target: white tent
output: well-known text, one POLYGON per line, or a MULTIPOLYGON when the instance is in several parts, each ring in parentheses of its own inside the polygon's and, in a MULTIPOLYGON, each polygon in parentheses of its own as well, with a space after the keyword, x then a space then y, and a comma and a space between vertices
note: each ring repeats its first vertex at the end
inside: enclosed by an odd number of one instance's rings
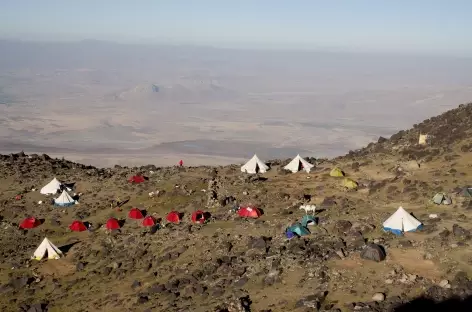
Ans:
POLYGON ((33 254, 32 259, 39 260, 43 259, 47 252, 47 258, 50 259, 58 259, 63 256, 63 253, 50 241, 46 238, 45 238, 33 254))
POLYGON ((246 164, 241 167, 241 171, 244 172, 252 174, 259 173, 264 173, 270 168, 258 158, 256 154, 255 154, 246 164))
POLYGON ((55 199, 54 200, 54 204, 58 206, 68 206, 73 205, 77 202, 66 192, 68 191, 64 190, 63 191, 59 197, 55 199))
POLYGON ((291 171, 293 173, 295 173, 299 171, 299 170, 303 170, 309 173, 312 167, 313 168, 315 166, 309 163, 299 155, 297 155, 289 164, 284 167, 284 169, 291 171))
POLYGON ((401 207, 399 207, 396 212, 389 217, 383 224, 384 231, 389 231, 397 235, 400 235, 405 232, 411 232, 421 228, 422 226, 421 222, 419 221, 401 207))
POLYGON ((55 194, 61 189, 62 183, 60 182, 55 178, 51 181, 45 186, 40 190, 40 193, 46 195, 51 194, 55 194))

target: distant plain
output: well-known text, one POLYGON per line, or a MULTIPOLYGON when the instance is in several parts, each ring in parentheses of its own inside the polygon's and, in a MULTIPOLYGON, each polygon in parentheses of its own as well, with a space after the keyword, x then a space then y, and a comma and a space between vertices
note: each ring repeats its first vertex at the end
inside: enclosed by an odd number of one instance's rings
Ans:
POLYGON ((472 100, 472 59, 434 56, 371 54, 332 52, 256 50, 236 50, 189 46, 129 45, 89 40, 78 42, 49 43, 0 40, 0 153, 24 151, 30 153, 46 153, 98 166, 155 164, 160 165, 174 165, 182 158, 187 165, 218 165, 241 162, 257 153, 262 159, 289 158, 299 153, 303 156, 332 157, 360 147, 382 136, 388 136, 428 117, 472 100))

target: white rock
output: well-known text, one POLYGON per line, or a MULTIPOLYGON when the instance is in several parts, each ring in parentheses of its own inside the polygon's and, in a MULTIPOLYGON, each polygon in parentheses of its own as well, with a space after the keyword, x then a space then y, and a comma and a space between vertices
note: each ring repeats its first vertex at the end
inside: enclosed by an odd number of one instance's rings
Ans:
POLYGON ((447 285, 449 285, 449 281, 445 279, 443 280, 441 280, 438 285, 443 288, 446 288, 447 285))
POLYGON ((393 280, 391 279, 386 279, 385 282, 385 284, 393 284, 393 280))
POLYGON ((413 274, 410 274, 408 277, 408 278, 411 282, 415 282, 417 278, 417 275, 413 274))
POLYGON ((385 299, 385 295, 382 293, 376 293, 372 296, 372 300, 377 301, 377 302, 384 301, 385 299))
POLYGON ((430 219, 434 219, 438 218, 438 215, 436 214, 430 214, 429 217, 430 219))

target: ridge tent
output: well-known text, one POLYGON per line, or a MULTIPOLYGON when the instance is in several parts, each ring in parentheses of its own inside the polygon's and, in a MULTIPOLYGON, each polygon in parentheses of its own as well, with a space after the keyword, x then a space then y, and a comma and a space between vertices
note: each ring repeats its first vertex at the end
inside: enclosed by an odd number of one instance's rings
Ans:
POLYGON ((289 170, 293 173, 295 173, 301 170, 305 170, 308 174, 310 171, 314 166, 315 165, 311 164, 304 159, 298 154, 291 162, 284 167, 285 170, 289 170))
POLYGON ((265 163, 260 160, 256 154, 248 161, 248 162, 241 167, 241 171, 244 172, 251 174, 260 173, 265 173, 269 168, 265 163))
POLYGON ((258 218, 262 215, 261 211, 257 208, 253 207, 242 207, 238 210, 238 214, 240 217, 247 218, 258 218))
POLYGON ((147 227, 151 227, 157 224, 156 219, 152 216, 147 216, 143 219, 142 224, 143 226, 147 227))
POLYGON ((343 186, 349 189, 356 189, 358 187, 358 183, 353 180, 349 178, 345 178, 343 181, 343 186))
POLYGON ((201 210, 198 210, 193 212, 191 218, 193 223, 198 223, 202 224, 205 223, 206 220, 205 215, 206 214, 205 212, 201 210))
POLYGON ((48 259, 58 259, 63 256, 63 253, 50 241, 46 238, 44 238, 44 239, 33 254, 32 259, 37 260, 42 260, 45 256, 47 252, 48 259))
POLYGON ((107 221, 106 226, 106 228, 109 230, 115 230, 120 228, 120 225, 117 219, 113 218, 111 218, 107 221))
POLYGON ((343 171, 340 168, 337 167, 333 168, 330 172, 330 176, 335 177, 343 177, 345 175, 343 171))
POLYGON ((137 208, 133 208, 129 211, 128 216, 129 218, 134 219, 143 219, 144 217, 141 211, 137 208))
POLYGON ((58 206, 62 206, 65 207, 70 206, 76 204, 76 201, 68 194, 66 190, 63 190, 61 194, 58 198, 54 199, 54 205, 58 206))
POLYGON ((54 194, 55 194, 62 189, 62 183, 60 182, 54 177, 53 180, 52 180, 40 190, 40 193, 45 195, 54 194))
POLYGON ((300 223, 296 223, 286 229, 286 233, 288 233, 290 232, 295 234, 300 237, 303 236, 309 235, 310 233, 310 232, 307 228, 302 226, 300 223))
POLYGON ((400 235, 405 232, 413 232, 417 230, 422 228, 422 224, 419 221, 400 206, 395 213, 390 216, 383 224, 384 230, 394 233, 396 235, 400 235))
POLYGON ((69 228, 71 231, 78 232, 86 231, 87 229, 83 222, 76 220, 70 224, 69 228))
POLYGON ((20 228, 25 229, 31 229, 36 227, 42 224, 40 220, 33 217, 28 217, 23 220, 19 226, 20 228))
POLYGON ((181 220, 180 213, 176 211, 172 211, 166 216, 166 220, 171 223, 180 223, 181 220))
POLYGON ((142 176, 135 175, 128 179, 128 180, 129 183, 133 183, 137 184, 145 182, 146 178, 142 176))
POLYGON ((452 204, 452 202, 451 198, 446 195, 447 194, 442 193, 437 193, 433 198, 432 200, 435 204, 439 205, 441 204, 448 205, 452 204))

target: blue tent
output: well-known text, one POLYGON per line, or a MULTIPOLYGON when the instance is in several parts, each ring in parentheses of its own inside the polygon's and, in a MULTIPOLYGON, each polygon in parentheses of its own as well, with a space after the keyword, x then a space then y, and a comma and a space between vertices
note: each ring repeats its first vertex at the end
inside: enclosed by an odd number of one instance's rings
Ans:
POLYGON ((310 234, 310 232, 307 228, 302 226, 300 223, 297 223, 291 226, 286 229, 286 233, 289 232, 290 232, 297 235, 298 236, 305 236, 310 234))

